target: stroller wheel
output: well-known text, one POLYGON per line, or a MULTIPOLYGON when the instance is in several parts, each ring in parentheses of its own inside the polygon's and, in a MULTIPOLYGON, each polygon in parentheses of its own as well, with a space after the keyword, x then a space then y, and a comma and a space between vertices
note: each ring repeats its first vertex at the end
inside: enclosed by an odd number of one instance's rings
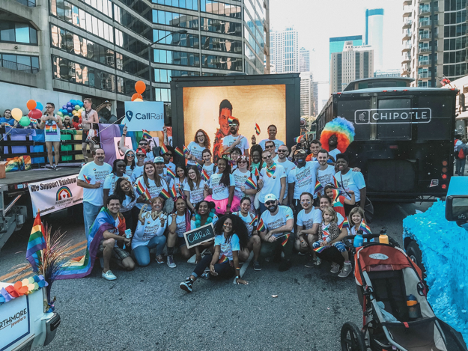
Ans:
POLYGON ((367 349, 365 342, 364 337, 359 328, 353 323, 347 322, 342 326, 341 331, 341 347, 342 351, 366 351, 367 349))

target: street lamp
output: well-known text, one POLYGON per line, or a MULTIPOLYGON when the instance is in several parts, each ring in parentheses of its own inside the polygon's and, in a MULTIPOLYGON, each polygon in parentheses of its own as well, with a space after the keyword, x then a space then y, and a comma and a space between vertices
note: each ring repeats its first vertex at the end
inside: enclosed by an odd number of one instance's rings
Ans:
POLYGON ((158 43, 170 35, 175 34, 187 34, 187 30, 180 30, 176 31, 172 31, 168 33, 168 34, 154 42, 147 45, 148 53, 148 64, 149 70, 150 90, 150 101, 154 100, 153 99, 152 79, 152 75, 151 58, 151 50, 150 50, 153 45, 158 43))

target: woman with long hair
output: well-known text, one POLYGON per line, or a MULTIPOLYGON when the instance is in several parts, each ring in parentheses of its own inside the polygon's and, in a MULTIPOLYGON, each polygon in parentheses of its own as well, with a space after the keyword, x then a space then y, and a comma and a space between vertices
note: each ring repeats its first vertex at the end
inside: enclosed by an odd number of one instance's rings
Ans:
POLYGON ((126 164, 126 175, 131 178, 133 171, 134 170, 136 165, 135 158, 135 152, 131 149, 127 149, 124 156, 124 160, 126 164))
MULTIPOLYGON (((218 220, 218 217, 215 212, 215 203, 203 200, 195 206, 195 213, 192 217, 191 222, 191 228, 192 230, 211 223, 211 224, 215 225, 218 220)), ((214 241, 210 240, 199 245, 195 247, 196 263, 201 262, 201 252, 205 249, 209 249, 213 254, 214 250, 214 241)))
POLYGON ((175 245, 179 247, 180 252, 183 257, 187 259, 191 257, 191 250, 187 249, 184 237, 184 233, 191 230, 191 215, 189 209, 188 211, 186 200, 181 195, 175 199, 175 212, 170 215, 168 219, 167 255, 167 264, 171 269, 176 267, 173 256, 175 245))
POLYGON ((230 172, 230 166, 227 160, 223 158, 218 159, 217 172, 210 177, 208 184, 205 185, 205 189, 210 195, 205 198, 205 200, 212 201, 216 204, 216 213, 219 215, 227 214, 238 209, 240 203, 240 199, 234 195, 234 191, 235 185, 234 178, 230 172))
POLYGON ((255 171, 257 168, 258 172, 262 169, 263 164, 262 157, 263 150, 261 146, 257 144, 251 147, 250 152, 250 165, 251 165, 250 169, 253 175, 254 173, 255 175, 255 171))
POLYGON ((135 166, 132 172, 132 174, 131 178, 132 182, 135 182, 137 178, 138 178, 143 175, 143 171, 146 155, 146 150, 138 147, 135 153, 137 161, 135 166))
POLYGON ((153 162, 149 161, 144 163, 143 175, 135 181, 135 185, 137 192, 142 194, 137 200, 137 206, 140 210, 144 203, 150 204, 149 199, 144 195, 149 193, 150 198, 158 197, 164 188, 167 193, 168 189, 167 184, 165 180, 157 174, 156 168, 153 162))
POLYGON ((209 267, 209 273, 205 275, 206 278, 217 279, 225 279, 236 275, 236 284, 249 284, 240 277, 239 256, 239 252, 247 246, 248 238, 247 228, 242 220, 238 217, 231 214, 227 214, 219 219, 215 226, 215 251, 213 255, 205 255, 197 265, 192 273, 184 282, 180 283, 180 288, 188 292, 192 292, 194 283, 198 277, 202 276, 205 268, 209 267))
POLYGON ((203 165, 203 172, 204 170, 208 177, 208 178, 211 177, 212 174, 216 172, 216 163, 215 165, 212 161, 212 154, 210 150, 209 149, 205 149, 202 151, 203 165))
POLYGON ((192 213, 195 213, 195 209, 196 205, 200 202, 207 196, 208 196, 208 192, 205 190, 205 186, 206 182, 200 178, 201 176, 197 166, 188 166, 188 178, 183 190, 184 190, 184 194, 187 200, 187 204, 192 213))
POLYGON ((187 159, 188 165, 195 165, 198 163, 203 165, 202 153, 204 149, 210 149, 211 144, 209 138, 207 134, 203 129, 199 129, 195 134, 194 141, 190 142, 188 146, 189 153, 185 156, 187 159))
POLYGON ((184 188, 187 183, 187 178, 188 180, 187 173, 187 168, 183 165, 177 165, 176 168, 176 178, 172 179, 170 183, 169 188, 173 188, 172 187, 174 184, 176 191, 178 195, 183 195, 184 188))
POLYGON ((103 199, 104 203, 107 203, 107 197, 111 195, 115 192, 116 184, 117 180, 122 177, 128 179, 130 178, 125 174, 126 165, 124 160, 120 159, 115 159, 113 165, 112 172, 106 176, 103 186, 103 199))
MULTIPOLYGON (((235 182, 235 186, 234 195, 241 199, 246 196, 250 198, 252 203, 254 195, 257 193, 257 190, 251 188, 246 185, 247 180, 251 177, 253 181, 254 185, 257 186, 257 179, 254 175, 252 178, 249 169, 249 159, 245 156, 240 156, 237 160, 237 165, 238 167, 234 170, 232 174, 235 182)), ((253 206, 251 210, 253 212, 253 206)))
POLYGON ((136 207, 136 203, 138 196, 130 181, 124 178, 119 178, 116 183, 115 191, 114 194, 119 197, 121 205, 120 213, 124 216, 127 228, 131 229, 132 233, 134 233, 136 228, 137 223, 136 220, 138 216, 138 211, 136 207))

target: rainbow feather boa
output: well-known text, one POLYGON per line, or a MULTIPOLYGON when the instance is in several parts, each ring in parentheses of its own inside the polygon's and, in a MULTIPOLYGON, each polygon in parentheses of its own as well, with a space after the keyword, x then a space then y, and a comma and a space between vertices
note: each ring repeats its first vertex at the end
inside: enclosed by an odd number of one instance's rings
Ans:
POLYGON ((338 137, 338 143, 337 147, 341 152, 345 152, 347 148, 354 139, 355 131, 353 124, 344 118, 340 117, 336 117, 336 118, 326 124, 322 132, 321 131, 320 141, 323 148, 329 151, 329 146, 328 142, 330 137, 334 134, 338 137))

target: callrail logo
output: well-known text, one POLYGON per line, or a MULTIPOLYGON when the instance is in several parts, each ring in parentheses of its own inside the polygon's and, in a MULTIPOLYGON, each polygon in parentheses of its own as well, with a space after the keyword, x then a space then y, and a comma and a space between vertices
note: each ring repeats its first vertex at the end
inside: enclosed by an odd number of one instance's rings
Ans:
POLYGON ((164 114, 162 113, 156 113, 152 112, 142 113, 138 112, 134 114, 133 111, 128 110, 130 111, 126 111, 126 117, 129 122, 131 121, 133 117, 134 117, 139 120, 163 120, 164 118, 164 114))
POLYGON ((65 186, 63 186, 57 191, 56 196, 56 201, 60 201, 63 200, 70 198, 72 198, 72 194, 69 188, 65 186))

